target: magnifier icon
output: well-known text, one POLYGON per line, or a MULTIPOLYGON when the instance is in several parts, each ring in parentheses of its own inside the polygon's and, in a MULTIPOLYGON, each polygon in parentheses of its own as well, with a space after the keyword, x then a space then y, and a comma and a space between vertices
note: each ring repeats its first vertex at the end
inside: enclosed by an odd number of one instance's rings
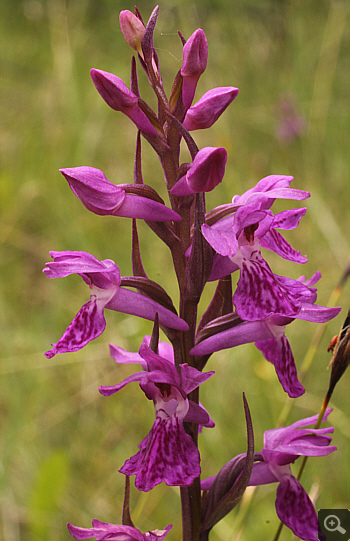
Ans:
POLYGON ((343 534, 347 533, 345 529, 341 527, 341 523, 339 518, 335 515, 329 515, 325 518, 324 522, 324 526, 327 530, 331 532, 338 531, 342 534, 343 534))

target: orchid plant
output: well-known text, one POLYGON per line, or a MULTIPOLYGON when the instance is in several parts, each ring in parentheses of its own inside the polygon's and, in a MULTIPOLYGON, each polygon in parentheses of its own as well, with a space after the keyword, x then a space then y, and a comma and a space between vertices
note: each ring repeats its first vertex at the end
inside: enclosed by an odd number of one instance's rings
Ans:
MULTIPOLYGON (((160 483, 181 487, 183 541, 205 541, 214 525, 237 505, 249 485, 277 483, 276 511, 279 519, 303 540, 316 541, 318 537, 317 515, 309 497, 289 467, 299 456, 325 456, 337 449, 330 445, 333 428, 303 428, 315 422, 316 416, 300 420, 288 427, 266 430, 262 452, 254 452, 253 426, 245 396, 244 401, 249 448, 221 468, 215 477, 200 482, 201 473, 198 432, 215 426, 210 415, 199 401, 199 386, 215 375, 213 371, 203 371, 213 352, 253 342, 272 365, 284 390, 292 399, 301 396, 305 390, 299 380, 291 346, 286 336, 287 326, 296 319, 315 322, 327 322, 339 313, 340 308, 326 308, 316 304, 316 283, 321 277, 319 271, 307 280, 303 275, 297 280, 275 274, 262 253, 262 248, 296 264, 306 263, 307 258, 289 244, 279 231, 297 228, 307 208, 287 210, 274 214, 271 209, 276 199, 305 201, 311 194, 290 186, 294 177, 282 175, 267 176, 228 203, 206 211, 205 193, 214 189, 223 180, 227 158, 225 148, 198 148, 190 132, 210 128, 239 94, 236 87, 218 87, 207 92, 194 104, 196 86, 207 65, 208 45, 204 31, 198 28, 187 41, 179 32, 183 47, 183 63, 173 82, 170 98, 165 93, 153 38, 158 12, 157 6, 145 25, 138 9, 120 12, 120 24, 125 40, 138 54, 132 57, 130 90, 117 75, 96 69, 91 69, 91 76, 98 93, 113 110, 122 112, 136 125, 137 133, 133 184, 114 185, 100 169, 85 166, 60 170, 71 189, 88 210, 96 214, 132 218, 133 233, 131 253, 133 276, 122 278, 118 265, 111 259, 100 261, 90 253, 67 251, 50 253, 53 260, 43 270, 50 279, 77 273, 90 288, 90 298, 82 307, 61 337, 46 354, 49 359, 59 353, 77 351, 102 334, 106 326, 104 309, 113 310, 154 321, 152 336, 145 337, 138 353, 125 351, 117 345, 110 345, 111 356, 118 363, 136 363, 142 368, 122 381, 99 389, 106 398, 123 391, 129 383, 137 382, 146 397, 155 406, 155 420, 135 455, 127 459, 119 471, 127 480, 121 525, 107 524, 94 519, 90 529, 67 524, 70 534, 77 539, 116 540, 163 540, 173 526, 142 533, 134 526, 129 512, 128 481, 134 474, 136 489, 148 492, 160 483), (170 252, 178 284, 180 301, 178 311, 164 288, 149 278, 142 263, 136 220, 143 220, 170 252), (162 166, 169 199, 168 207, 157 192, 142 179, 141 138, 156 152, 162 166), (157 114, 139 94, 136 57, 145 73, 159 103, 157 114), (198 318, 198 304, 207 281, 217 281, 216 291, 205 312, 198 318), (191 163, 180 163, 180 144, 186 145, 191 156, 191 163), (238 285, 233 292, 231 274, 239 271, 238 285), (159 341, 159 326, 169 341, 159 341)), ((325 421, 331 410, 327 409, 324 416, 325 421)))

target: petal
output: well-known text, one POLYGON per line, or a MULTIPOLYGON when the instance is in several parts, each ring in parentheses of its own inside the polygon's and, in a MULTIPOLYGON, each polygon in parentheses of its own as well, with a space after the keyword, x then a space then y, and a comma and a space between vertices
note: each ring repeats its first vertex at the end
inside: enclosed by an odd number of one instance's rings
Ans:
POLYGON ((211 486, 216 478, 216 474, 215 476, 212 476, 203 480, 201 480, 201 490, 209 490, 211 486))
POLYGON ((138 105, 138 97, 130 91, 122 80, 118 77, 110 73, 100 70, 92 69, 90 73, 94 84, 97 90, 106 103, 114 110, 123 112, 126 115, 134 122, 139 129, 152 135, 157 135, 156 131, 147 117, 143 112, 138 105))
MULTIPOLYGON (((337 450, 337 447, 329 445, 332 439, 331 436, 315 434, 309 434, 311 433, 305 429, 305 435, 304 439, 301 435, 296 434, 296 441, 286 442, 278 447, 278 452, 280 453, 291 454, 299 456, 326 456, 337 450)), ((330 428, 325 430, 330 431, 330 428)), ((298 430, 297 432, 302 432, 298 430)))
POLYGON ((292 476, 282 479, 277 489, 276 506, 276 511, 278 516, 283 523, 292 530, 295 535, 300 538, 307 541, 317 541, 318 537, 318 521, 315 509, 309 497, 297 479, 292 476))
POLYGON ((290 296, 287 288, 277 281, 277 277, 273 274, 267 263, 262 257, 256 249, 251 255, 249 259, 242 258, 242 261, 236 261, 240 266, 241 271, 239 280, 233 298, 233 304, 235 305, 237 314, 244 320, 251 321, 263 319, 273 315, 294 316, 300 311, 300 303, 290 296))
POLYGON ((315 322, 322 323, 329 321, 338 315, 341 310, 341 307, 336 307, 330 308, 317 305, 313 304, 304 304, 303 302, 300 312, 295 316, 297 320, 298 319, 315 322))
POLYGON ((305 215, 307 209, 305 206, 304 208, 294 209, 280 212, 274 216, 273 228, 278 229, 290 230, 296 228, 299 224, 300 219, 305 215))
POLYGON ((141 43, 146 30, 145 27, 138 17, 128 10, 124 10, 120 12, 119 18, 121 30, 125 40, 132 48, 140 53, 142 49, 141 48, 141 43))
POLYGON ((66 179, 73 192, 89 210, 97 214, 102 215, 110 214, 121 206, 125 198, 125 193, 123 189, 111 183, 105 176, 101 170, 91 167, 77 167, 73 168, 60 169, 60 171, 66 179))
POLYGON ((138 363, 142 365, 143 369, 147 369, 147 364, 138 353, 134 352, 129 352, 124 349, 117 346, 113 344, 109 344, 109 348, 111 357, 118 363, 122 364, 131 363, 138 363))
POLYGON ((70 534, 78 540, 86 539, 88 538, 95 537, 98 535, 98 531, 97 531, 93 528, 81 528, 73 525, 69 523, 67 523, 67 527, 70 534))
POLYGON ((99 387, 99 391, 102 395, 106 396, 110 396, 123 388, 128 384, 132 382, 138 381, 139 382, 147 378, 146 371, 141 371, 143 372, 137 372, 126 378, 120 383, 113 386, 101 386, 99 387))
POLYGON ((157 313, 158 313, 160 324, 178 330, 187 331, 188 327, 187 323, 172 312, 156 302, 139 293, 120 287, 108 304, 106 308, 124 313, 134 315, 149 320, 154 321, 157 313))
POLYGON ((144 541, 144 537, 142 533, 134 527, 101 522, 94 518, 92 522, 93 528, 88 529, 76 527, 68 523, 67 526, 69 531, 72 536, 79 540, 95 537, 97 541, 103 541, 109 539, 119 539, 125 541, 144 541))
POLYGON ((227 256, 232 257, 236 254, 238 247, 238 242, 236 236, 233 232, 220 231, 211 227, 206 224, 203 224, 202 229, 202 233, 207 241, 217 253, 223 256, 227 256))
POLYGON ((187 111, 183 125, 189 131, 208 128, 212 126, 238 94, 238 88, 232 87, 217 87, 205 93, 196 104, 187 111))
POLYGON ((184 105, 187 109, 190 107, 193 100, 197 84, 200 76, 205 70, 207 65, 208 51, 208 45, 205 34, 202 29, 197 29, 186 42, 183 49, 183 61, 181 69, 181 74, 183 78, 182 96, 184 105))
POLYGON ((272 337, 272 334, 268 326, 263 321, 258 321, 254 322, 245 322, 223 331, 204 340, 191 349, 190 354, 194 356, 206 355, 214 352, 259 340, 267 341, 267 339, 272 337))
POLYGON ((168 533, 172 528, 172 524, 163 529, 164 530, 158 530, 158 529, 144 533, 142 538, 146 541, 163 541, 164 539, 168 533))
POLYGON ((190 168, 185 177, 183 177, 175 185, 171 191, 172 194, 177 196, 186 195, 190 193, 199 193, 212 191, 222 180, 225 172, 225 168, 227 160, 227 151, 223 148, 209 147, 205 147, 197 153, 190 168))
POLYGON ((211 428, 215 426, 215 424, 211 418, 206 410, 201 405, 189 400, 189 408, 187 413, 183 420, 185 422, 195 423, 199 425, 209 427, 211 428))
POLYGON ((287 392, 290 397, 297 397, 302 395, 306 391, 300 383, 297 376, 297 372, 293 356, 288 339, 283 335, 277 339, 275 338, 255 343, 256 347, 262 352, 267 360, 274 364, 276 373, 281 384, 285 392, 287 392))
POLYGON ((172 221, 177 222, 181 221, 180 215, 163 204, 146 197, 142 197, 134 194, 126 194, 123 204, 118 209, 113 212, 113 215, 123 217, 127 217, 152 221, 172 221))
POLYGON ((275 198, 290 199, 303 200, 311 196, 309 193, 304 191, 292 189, 289 186, 294 177, 289 176, 279 175, 270 175, 260 180, 256 185, 256 186, 246 192, 241 196, 237 195, 232 199, 233 203, 241 205, 254 202, 261 200, 262 204, 262 208, 269 208, 273 203, 275 198))
POLYGON ((228 256, 221 256, 219 253, 214 254, 213 263, 211 274, 208 281, 215 281, 228 275, 234 272, 239 269, 238 265, 231 260, 228 256))
POLYGON ((272 228, 262 237, 260 237, 260 242, 263 247, 269 250, 273 251, 285 259, 297 263, 304 263, 308 261, 307 257, 302 255, 300 251, 295 250, 284 238, 279 232, 272 228))
POLYGON ((79 311, 58 342, 59 343, 53 344, 53 349, 44 354, 49 359, 58 353, 61 353, 77 351, 84 347, 87 343, 101 335, 105 329, 106 323, 104 316, 104 308, 110 297, 115 292, 108 290, 99 290, 99 296, 92 294, 90 299, 79 311))
POLYGON ((195 368, 190 366, 186 363, 180 365, 181 375, 181 385, 183 390, 188 394, 198 387, 203 383, 209 379, 215 372, 213 371, 204 373, 199 371, 195 368))
POLYGON ((278 482, 278 480, 271 470, 268 464, 264 462, 255 462, 253 465, 252 473, 249 481, 248 486, 257 486, 265 484, 269 484, 274 482, 278 482))
POLYGON ((149 369, 149 373, 157 371, 168 375, 169 379, 169 383, 176 385, 179 388, 181 384, 180 376, 173 362, 155 353, 144 343, 142 343, 139 351, 140 355, 147 363, 149 369))
POLYGON ((102 289, 108 289, 112 285, 119 286, 121 281, 119 267, 111 260, 106 260, 100 261, 89 253, 81 251, 64 251, 58 252, 54 251, 50 251, 50 255, 55 261, 46 263, 46 267, 42 271, 50 278, 64 277, 76 273, 83 277, 86 283, 93 284, 102 289))
POLYGON ((185 433, 182 423, 175 416, 168 419, 156 418, 151 430, 147 437, 140 446, 140 450, 137 454, 126 461, 120 472, 126 475, 136 475, 135 484, 138 490, 148 491, 158 484, 164 481, 168 486, 189 486, 200 473, 200 458, 198 450, 189 435, 185 433))
MULTIPOLYGON (((293 434, 298 428, 315 424, 318 418, 317 414, 307 418, 297 421, 289 426, 276 429, 267 430, 264 434, 264 448, 271 449, 277 448, 291 433, 293 434)), ((323 421, 327 420, 328 416, 332 412, 332 408, 327 408, 323 417, 323 421)))

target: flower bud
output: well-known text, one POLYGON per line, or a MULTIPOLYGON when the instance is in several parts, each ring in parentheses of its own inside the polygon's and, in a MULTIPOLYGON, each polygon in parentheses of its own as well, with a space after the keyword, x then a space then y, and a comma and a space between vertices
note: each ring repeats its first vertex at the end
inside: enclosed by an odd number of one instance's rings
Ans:
POLYGON ((140 130, 152 135, 158 134, 145 114, 140 108, 138 104, 138 97, 128 89, 124 82, 117 76, 101 70, 92 69, 90 73, 97 90, 106 103, 113 109, 122 112, 131 119, 140 130))
POLYGON ((200 76, 205 70, 207 65, 208 51, 208 45, 205 34, 202 29, 197 29, 185 44, 183 50, 183 62, 181 70, 181 74, 183 78, 183 102, 185 107, 189 108, 193 100, 198 80, 200 76))
POLYGON ((172 195, 181 196, 197 193, 208 192, 214 189, 222 180, 225 172, 225 168, 227 160, 227 154, 225 148, 205 147, 199 151, 195 157, 191 166, 186 175, 180 178, 171 191, 172 195))
POLYGON ((121 30, 126 42, 130 46, 140 54, 142 55, 141 42, 143 38, 145 31, 145 27, 138 17, 128 10, 125 10, 120 12, 120 18, 119 16, 121 30))
POLYGON ((183 124, 188 131, 192 131, 200 129, 205 129, 211 127, 235 98, 239 92, 238 88, 232 87, 218 87, 206 92, 197 103, 188 109, 183 124))
POLYGON ((150 188, 145 185, 138 186, 138 193, 128 193, 127 186, 123 185, 117 186, 109 181, 101 170, 91 167, 74 167, 60 170, 73 192, 80 200, 87 209, 98 215, 108 215, 135 218, 161 222, 166 221, 180 221, 181 219, 177 213, 160 202, 148 197, 150 188))

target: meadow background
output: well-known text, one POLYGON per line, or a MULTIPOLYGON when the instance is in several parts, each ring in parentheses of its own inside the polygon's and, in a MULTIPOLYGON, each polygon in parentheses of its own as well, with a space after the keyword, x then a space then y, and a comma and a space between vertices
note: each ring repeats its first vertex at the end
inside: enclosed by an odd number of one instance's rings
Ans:
MULTIPOLYGON (((93 517, 108 522, 120 523, 124 477, 117 471, 133 453, 153 422, 154 410, 136 384, 107 399, 98 393, 98 385, 116 383, 132 372, 132 367, 116 367, 108 352, 109 341, 136 352, 144 334, 151 333, 151 323, 108 311, 106 333, 78 353, 59 355, 48 361, 43 353, 56 342, 83 303, 88 300, 89 291, 78 275, 51 281, 41 273, 51 250, 81 250, 116 261, 125 277, 131 274, 130 248, 131 226, 128 220, 90 214, 74 196, 57 169, 85 165, 101 168, 113 183, 131 183, 136 129, 126 117, 109 109, 94 89, 89 73, 91 66, 112 72, 128 82, 131 53, 119 30, 119 11, 133 8, 133 2, 114 0, 1 0, 1 206, 0 229, 1 254, 0 479, 0 537, 6 541, 64 541, 70 539, 65 522, 88 528, 93 517)), ((199 146, 225 146, 229 154, 224 183, 207 196, 207 209, 230 201, 233 195, 244 192, 267 174, 293 174, 295 187, 312 192, 307 213, 297 230, 285 234, 293 246, 310 256, 303 268, 268 254, 274 272, 295 278, 321 270, 318 303, 326 304, 349 259, 350 204, 349 191, 349 119, 350 49, 349 2, 340 0, 233 0, 160 0, 160 12, 154 39, 167 92, 183 58, 177 29, 187 38, 200 26, 205 32, 209 43, 208 67, 198 86, 196 99, 213 86, 238 86, 239 96, 213 128, 193 134, 199 146), (288 142, 278 137, 286 104, 303 119, 304 129, 288 142)), ((278 423, 287 401, 273 370, 252 344, 214 354, 207 366, 217 374, 203 386, 201 399, 216 422, 216 429, 203 431, 200 440, 203 476, 213 475, 226 461, 247 448, 241 391, 246 393, 253 420, 257 450, 261 449, 263 432, 278 423)), ((309 460, 302 481, 317 499, 316 508, 349 507, 349 372, 335 389, 330 423, 335 426, 334 441, 339 450, 328 457, 309 460)), ((212 541, 272 540, 278 524, 274 506, 276 485, 270 485, 248 494, 244 501, 213 530, 212 541)), ((342 323, 349 305, 349 282, 337 303, 345 310, 328 326, 304 382, 307 392, 293 403, 285 423, 316 414, 323 400, 329 378, 327 345, 342 323)), ((143 531, 175 523, 168 541, 180 539, 178 490, 161 485, 147 495, 132 489, 132 515, 136 526, 143 531)), ((169 253, 143 223, 139 224, 141 247, 146 272, 177 300, 169 253)), ((317 325, 297 321, 287 329, 299 370, 317 325)), ((144 143, 144 180, 165 196, 160 164, 144 143)), ((142 97, 155 104, 142 70, 138 70, 142 97)), ((147 0, 137 3, 146 21, 155 5, 147 0)), ((295 202, 276 202, 275 211, 293 207, 295 202)), ((280 540, 292 540, 292 534, 285 528, 280 540)), ((207 303, 213 290, 212 284, 204 294, 207 303)))

